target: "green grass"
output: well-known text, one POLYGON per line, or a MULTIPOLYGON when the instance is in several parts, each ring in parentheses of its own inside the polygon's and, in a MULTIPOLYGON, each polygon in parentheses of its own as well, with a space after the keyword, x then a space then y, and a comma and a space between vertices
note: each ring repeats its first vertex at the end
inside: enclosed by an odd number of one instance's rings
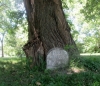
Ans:
POLYGON ((24 57, 23 59, 17 58, 0 58, 0 86, 100 86, 100 56, 98 55, 83 55, 77 60, 78 59, 71 60, 69 68, 66 68, 61 71, 62 70, 57 70, 51 71, 49 70, 41 71, 35 70, 35 71, 33 70, 35 69, 31 70, 26 66, 26 62, 24 57))

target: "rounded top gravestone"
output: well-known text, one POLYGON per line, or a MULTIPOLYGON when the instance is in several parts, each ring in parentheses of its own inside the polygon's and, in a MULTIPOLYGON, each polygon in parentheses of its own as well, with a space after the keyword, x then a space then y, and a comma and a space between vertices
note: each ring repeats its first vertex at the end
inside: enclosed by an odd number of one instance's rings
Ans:
POLYGON ((47 69, 55 69, 65 67, 68 63, 68 57, 69 59, 68 54, 64 49, 60 48, 53 48, 48 52, 47 57, 47 61, 46 59, 47 65, 47 69))

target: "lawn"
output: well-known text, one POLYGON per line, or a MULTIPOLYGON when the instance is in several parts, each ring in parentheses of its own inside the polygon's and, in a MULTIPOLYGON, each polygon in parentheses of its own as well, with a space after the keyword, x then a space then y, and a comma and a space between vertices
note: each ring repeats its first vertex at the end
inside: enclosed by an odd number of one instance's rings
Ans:
POLYGON ((0 58, 0 86, 100 86, 100 55, 80 55, 82 56, 78 59, 71 60, 69 68, 67 68, 60 70, 56 70, 52 71, 48 70, 43 71, 39 71, 35 69, 31 70, 26 66, 26 62, 25 58, 0 58))

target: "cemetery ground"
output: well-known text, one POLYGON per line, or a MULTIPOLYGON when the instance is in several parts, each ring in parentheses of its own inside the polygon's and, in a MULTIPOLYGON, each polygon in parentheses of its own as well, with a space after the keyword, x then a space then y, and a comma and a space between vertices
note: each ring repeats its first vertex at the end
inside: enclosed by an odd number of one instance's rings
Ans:
POLYGON ((78 59, 74 59, 70 61, 70 66, 68 68, 56 70, 50 71, 51 70, 40 71, 35 68, 31 70, 27 65, 26 67, 26 62, 25 58, 0 58, 0 86, 100 86, 100 55, 91 55, 85 54, 87 55, 80 55, 82 56, 78 59))

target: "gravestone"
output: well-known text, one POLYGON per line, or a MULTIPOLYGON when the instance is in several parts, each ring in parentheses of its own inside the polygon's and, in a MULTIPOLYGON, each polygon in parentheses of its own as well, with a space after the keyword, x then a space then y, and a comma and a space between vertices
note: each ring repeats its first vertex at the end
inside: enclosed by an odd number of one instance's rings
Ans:
POLYGON ((53 48, 48 52, 47 57, 47 61, 46 59, 47 65, 47 67, 45 68, 50 69, 54 69, 61 68, 65 67, 68 63, 68 57, 69 59, 68 54, 64 49, 60 48, 53 48))

